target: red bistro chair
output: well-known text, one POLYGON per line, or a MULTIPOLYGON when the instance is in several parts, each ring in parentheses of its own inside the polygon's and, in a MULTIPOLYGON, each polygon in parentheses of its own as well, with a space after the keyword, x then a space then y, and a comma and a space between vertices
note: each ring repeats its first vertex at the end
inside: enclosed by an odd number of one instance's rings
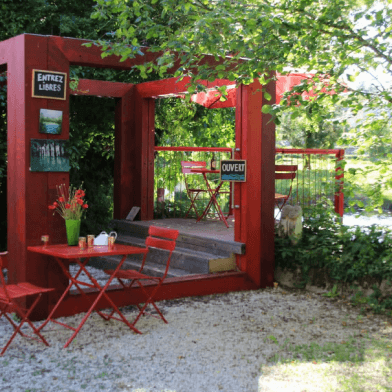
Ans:
POLYGON ((7 259, 7 252, 0 253, 0 319, 3 315, 7 319, 14 328, 14 332, 1 352, 0 356, 2 356, 18 333, 24 337, 43 342, 45 345, 49 346, 48 342, 44 338, 35 327, 29 319, 30 314, 34 309, 43 294, 56 290, 52 288, 44 288, 38 287, 30 283, 26 282, 14 284, 6 284, 2 269, 4 268, 8 268, 7 259), (37 296, 30 308, 26 309, 18 305, 18 300, 27 296, 37 296), (29 324, 35 334, 39 339, 21 332, 21 328, 25 322, 29 324), (11 315, 12 313, 16 313, 20 320, 19 324, 16 324, 11 315))
POLYGON ((275 204, 280 213, 284 206, 291 196, 293 186, 293 182, 296 177, 298 169, 298 165, 275 165, 275 180, 286 180, 290 181, 290 185, 287 194, 283 194, 275 193, 275 204))
MULTIPOLYGON (((145 299, 144 305, 137 304, 139 312, 132 324, 133 328, 142 315, 147 314, 162 319, 165 323, 169 323, 167 321, 155 303, 154 299, 166 277, 169 269, 171 257, 176 245, 176 240, 179 234, 178 230, 164 228, 153 226, 149 226, 149 235, 146 239, 146 246, 149 250, 149 252, 145 254, 140 268, 138 271, 134 270, 120 270, 114 275, 125 289, 131 288, 135 284, 137 284, 143 292, 145 299), (150 248, 154 248, 166 251, 167 255, 166 267, 162 276, 152 276, 142 273, 146 262, 147 255, 150 253, 150 248), (154 281, 158 284, 152 289, 151 293, 148 293, 143 284, 142 281, 154 281), (146 312, 146 309, 149 304, 153 306, 158 314, 158 316, 146 312), (124 282, 124 280, 130 280, 130 282, 124 282)), ((106 270, 105 272, 110 275, 114 272, 111 270, 106 270)), ((114 318, 113 316, 114 312, 107 316, 110 318, 114 318)))
POLYGON ((190 175, 195 176, 201 176, 201 174, 193 173, 191 168, 206 168, 206 161, 181 161, 182 172, 184 176, 185 185, 187 194, 191 202, 190 206, 184 217, 186 218, 193 207, 196 215, 196 219, 199 219, 199 215, 196 206, 196 201, 200 193, 208 193, 208 191, 205 187, 203 188, 199 186, 197 187, 192 186, 187 177, 190 175))

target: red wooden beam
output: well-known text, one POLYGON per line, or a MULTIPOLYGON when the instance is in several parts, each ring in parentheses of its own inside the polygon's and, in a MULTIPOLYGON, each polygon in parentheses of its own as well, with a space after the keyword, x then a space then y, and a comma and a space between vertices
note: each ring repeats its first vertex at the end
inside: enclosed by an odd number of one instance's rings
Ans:
POLYGON ((174 147, 165 147, 157 146, 156 148, 155 146, 155 151, 216 151, 227 152, 231 152, 232 150, 231 148, 223 147, 189 147, 185 146, 179 147, 172 146, 174 147))
POLYGON ((336 155, 337 158, 341 151, 345 151, 342 149, 314 149, 284 148, 277 148, 275 149, 276 153, 289 154, 309 154, 313 155, 317 154, 324 155, 328 155, 332 154, 336 155))
MULTIPOLYGON (((155 298, 159 301, 194 296, 208 295, 218 293, 224 293, 233 291, 252 290, 259 288, 242 272, 227 272, 208 275, 194 275, 178 278, 168 278, 163 284, 160 290, 155 298)), ((87 301, 80 295, 71 295, 61 304, 55 315, 56 318, 61 317, 68 316, 87 311, 92 302, 97 297, 97 292, 94 291, 87 294, 87 301)), ((110 297, 119 307, 138 304, 143 301, 144 298, 140 288, 136 287, 127 292, 122 289, 109 290, 108 293, 110 297)), ((146 284, 147 290, 149 293, 155 286, 155 284, 146 284)), ((110 306, 104 300, 98 304, 103 308, 110 306)))
MULTIPOLYGON (((188 77, 186 77, 181 80, 178 78, 171 78, 154 81, 146 82, 138 84, 136 88, 138 92, 142 98, 155 98, 161 96, 173 95, 174 96, 181 96, 186 93, 191 79, 188 77)), ((199 84, 209 88, 226 85, 231 85, 234 83, 228 80, 222 79, 218 79, 212 82, 200 80, 198 82, 199 84)))
POLYGON ((60 37, 56 36, 50 36, 49 39, 61 50, 72 65, 87 66, 92 67, 90 66, 118 69, 129 69, 136 65, 140 65, 146 62, 153 61, 162 53, 152 53, 148 51, 148 48, 141 48, 143 55, 138 55, 132 59, 128 59, 120 63, 120 57, 113 55, 102 58, 102 51, 100 47, 94 45, 93 41, 87 40, 60 37), (91 47, 82 46, 87 43, 92 43, 91 47))
POLYGON ((78 95, 95 96, 102 97, 121 98, 132 88, 133 84, 114 82, 96 80, 80 79, 77 86, 76 90, 70 90, 70 94, 74 95, 78 95))

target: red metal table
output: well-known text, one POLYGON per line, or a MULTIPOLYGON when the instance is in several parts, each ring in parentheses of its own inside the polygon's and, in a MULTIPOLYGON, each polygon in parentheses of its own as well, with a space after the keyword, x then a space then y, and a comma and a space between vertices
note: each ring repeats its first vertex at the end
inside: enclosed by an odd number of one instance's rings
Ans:
POLYGON ((224 222, 227 228, 230 228, 216 198, 224 181, 221 180, 218 186, 214 189, 212 189, 207 177, 207 174, 219 174, 221 170, 217 170, 205 168, 192 168, 190 172, 196 173, 200 173, 203 175, 208 191, 210 195, 210 199, 208 204, 203 213, 197 220, 198 223, 204 216, 206 216, 213 203, 217 210, 219 218, 224 222))
POLYGON ((74 331, 74 333, 64 346, 65 349, 77 335, 92 312, 95 311, 103 318, 107 320, 111 318, 124 322, 129 328, 138 333, 142 333, 137 329, 131 325, 107 294, 106 291, 118 270, 120 269, 128 255, 133 254, 143 254, 149 251, 147 248, 143 248, 124 245, 116 244, 112 247, 102 246, 85 247, 83 250, 77 246, 60 245, 38 246, 32 246, 27 248, 27 250, 33 252, 53 257, 57 262, 66 276, 70 279, 70 283, 50 313, 47 319, 38 329, 39 331, 43 328, 51 321, 61 325, 74 331), (87 299, 86 293, 82 290, 81 286, 85 286, 98 289, 99 293, 93 302, 77 328, 72 327, 64 323, 58 321, 52 318, 55 312, 61 303, 65 298, 73 286, 87 299), (91 257, 109 256, 110 255, 121 255, 123 256, 117 267, 103 287, 91 275, 85 267, 91 257), (111 304, 113 311, 117 313, 120 317, 109 316, 95 309, 99 301, 103 297, 111 304), (73 277, 68 269, 64 264, 64 259, 79 264, 79 269, 73 277), (85 273, 92 283, 89 283, 78 280, 79 275, 83 272, 85 273))

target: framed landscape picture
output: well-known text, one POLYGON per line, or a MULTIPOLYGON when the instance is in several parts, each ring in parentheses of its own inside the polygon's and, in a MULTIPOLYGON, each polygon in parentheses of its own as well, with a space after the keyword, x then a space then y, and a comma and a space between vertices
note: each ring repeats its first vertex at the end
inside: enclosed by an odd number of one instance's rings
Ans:
POLYGON ((40 109, 39 130, 40 133, 53 134, 57 135, 61 134, 62 128, 63 111, 45 109, 40 109))
POLYGON ((31 139, 30 160, 30 170, 37 172, 68 172, 70 168, 69 161, 69 157, 65 148, 65 144, 68 140, 57 140, 35 139, 31 139))

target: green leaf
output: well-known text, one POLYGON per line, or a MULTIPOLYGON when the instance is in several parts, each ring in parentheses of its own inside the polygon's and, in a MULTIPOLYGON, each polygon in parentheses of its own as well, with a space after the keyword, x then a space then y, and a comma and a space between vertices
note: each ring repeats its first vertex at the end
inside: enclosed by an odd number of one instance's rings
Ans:
POLYGON ((262 108, 262 113, 266 114, 270 113, 272 108, 271 109, 271 105, 263 105, 262 108))

